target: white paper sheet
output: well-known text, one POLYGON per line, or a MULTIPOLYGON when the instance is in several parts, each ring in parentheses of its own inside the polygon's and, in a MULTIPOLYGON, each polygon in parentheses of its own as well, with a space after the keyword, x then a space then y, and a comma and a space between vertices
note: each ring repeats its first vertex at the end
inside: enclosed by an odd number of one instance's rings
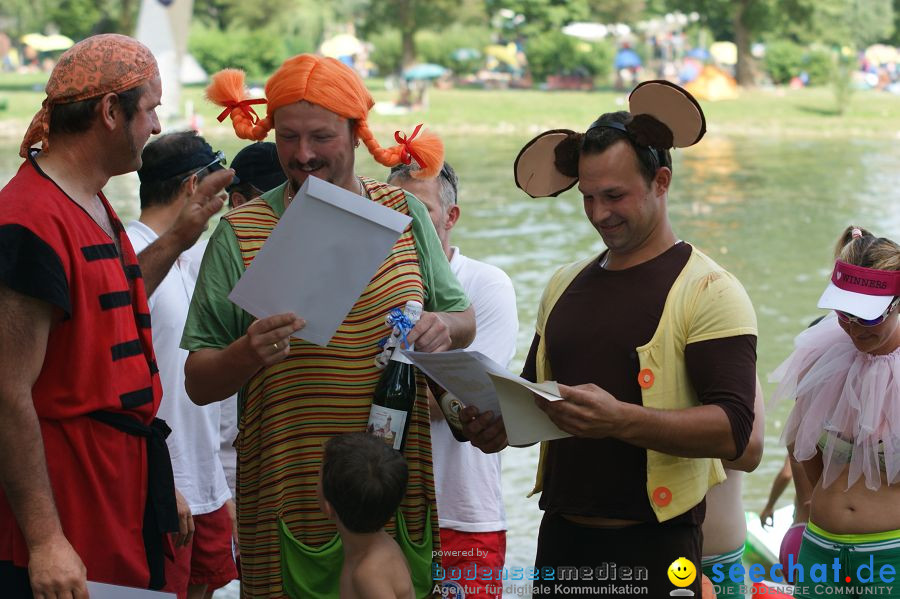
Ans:
POLYGON ((251 264, 229 295, 229 299, 259 319, 291 311, 308 322, 295 336, 318 345, 326 346, 381 265, 400 235, 411 221, 410 217, 315 177, 308 177, 251 264))
POLYGON ((176 594, 172 593, 154 591, 87 581, 87 589, 91 599, 176 599, 176 594))
POLYGON ((535 384, 513 374, 478 351, 456 350, 432 353, 403 351, 403 354, 431 378, 458 398, 463 404, 476 406, 480 412, 490 411, 503 417, 509 444, 515 446, 525 446, 537 442, 567 437, 572 435, 559 429, 534 403, 533 392, 552 401, 560 400, 558 385, 552 381, 535 384))

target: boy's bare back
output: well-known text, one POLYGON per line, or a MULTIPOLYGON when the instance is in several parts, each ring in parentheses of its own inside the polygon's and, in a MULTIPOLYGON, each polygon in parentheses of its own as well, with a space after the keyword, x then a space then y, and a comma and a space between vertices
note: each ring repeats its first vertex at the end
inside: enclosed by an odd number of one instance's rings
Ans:
POLYGON ((382 530, 378 535, 378 542, 370 546, 364 554, 357 557, 346 555, 340 583, 340 599, 415 599, 409 567, 401 550, 392 537, 382 530))

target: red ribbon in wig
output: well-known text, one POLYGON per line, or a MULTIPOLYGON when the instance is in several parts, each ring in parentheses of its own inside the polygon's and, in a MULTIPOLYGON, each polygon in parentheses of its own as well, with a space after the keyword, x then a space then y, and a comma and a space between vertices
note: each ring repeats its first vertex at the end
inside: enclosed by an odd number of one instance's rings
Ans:
POLYGON ((413 149, 411 143, 418 134, 423 124, 419 124, 415 129, 411 136, 408 138, 400 131, 395 131, 395 141, 400 145, 404 147, 400 159, 403 164, 409 165, 414 158, 420 169, 426 168, 426 165, 424 161, 413 149))
POLYGON ((256 124, 260 119, 254 110, 251 105, 260 104, 264 104, 268 101, 261 99, 249 99, 238 102, 229 102, 223 111, 219 114, 217 118, 219 122, 223 122, 231 113, 235 109, 241 109, 250 119, 252 124, 256 124))

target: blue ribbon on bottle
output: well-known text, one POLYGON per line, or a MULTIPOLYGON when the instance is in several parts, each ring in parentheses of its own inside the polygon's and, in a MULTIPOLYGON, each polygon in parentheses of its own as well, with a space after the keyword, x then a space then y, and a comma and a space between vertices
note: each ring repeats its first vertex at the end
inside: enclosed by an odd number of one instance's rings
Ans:
POLYGON ((409 349, 409 344, 406 335, 414 326, 410 320, 400 308, 392 308, 386 320, 387 324, 393 328, 399 328, 404 349, 409 349))

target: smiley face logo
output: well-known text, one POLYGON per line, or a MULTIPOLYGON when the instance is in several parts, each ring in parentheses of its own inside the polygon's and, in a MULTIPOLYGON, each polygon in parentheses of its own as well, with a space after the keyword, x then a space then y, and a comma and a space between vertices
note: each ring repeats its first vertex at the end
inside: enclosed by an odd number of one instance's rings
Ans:
POLYGON ((692 584, 696 578, 697 572, 696 568, 691 561, 683 557, 680 557, 669 566, 667 571, 668 577, 671 583, 677 587, 686 587, 692 584))

